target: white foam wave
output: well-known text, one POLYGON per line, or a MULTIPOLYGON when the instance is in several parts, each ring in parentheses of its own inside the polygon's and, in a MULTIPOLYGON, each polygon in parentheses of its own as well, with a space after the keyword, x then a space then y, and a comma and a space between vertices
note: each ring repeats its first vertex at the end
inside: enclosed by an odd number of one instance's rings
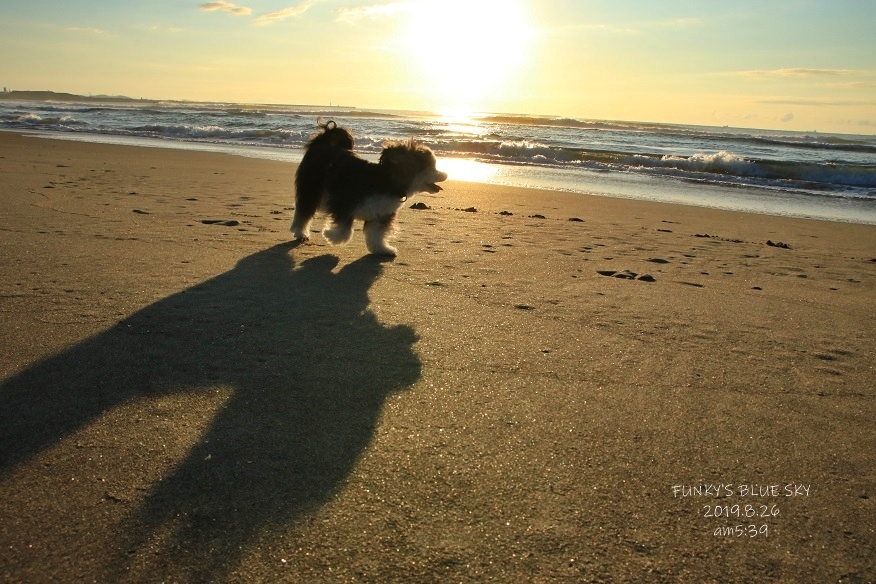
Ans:
POLYGON ((221 104, 155 103, 133 105, 32 103, 0 104, 0 129, 29 129, 152 138, 178 141, 300 149, 317 129, 315 118, 332 119, 353 131, 356 152, 371 158, 380 152, 385 140, 415 137, 432 147, 438 157, 527 166, 537 169, 562 169, 647 174, 716 183, 871 196, 876 198, 876 140, 865 137, 791 135, 716 128, 684 127, 642 123, 579 121, 565 118, 495 117, 465 125, 443 122, 439 119, 349 110, 221 104))

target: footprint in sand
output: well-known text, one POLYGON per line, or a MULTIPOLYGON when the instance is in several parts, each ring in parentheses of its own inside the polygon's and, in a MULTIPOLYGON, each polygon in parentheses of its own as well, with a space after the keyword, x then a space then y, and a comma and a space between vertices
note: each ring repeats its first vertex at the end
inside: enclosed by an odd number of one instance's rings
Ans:
POLYGON ((814 352, 813 357, 819 361, 822 365, 816 366, 816 370, 822 373, 839 377, 844 375, 849 365, 847 362, 855 357, 856 353, 850 350, 839 348, 828 348, 814 352))
POLYGON ((656 279, 652 275, 648 274, 640 275, 629 270, 618 271, 612 270, 597 270, 598 274, 609 277, 613 277, 621 279, 636 280, 647 282, 656 282, 656 279))
POLYGON ((218 224, 231 227, 240 225, 240 222, 236 220, 207 219, 206 219, 202 220, 201 219, 201 223, 209 225, 218 224))

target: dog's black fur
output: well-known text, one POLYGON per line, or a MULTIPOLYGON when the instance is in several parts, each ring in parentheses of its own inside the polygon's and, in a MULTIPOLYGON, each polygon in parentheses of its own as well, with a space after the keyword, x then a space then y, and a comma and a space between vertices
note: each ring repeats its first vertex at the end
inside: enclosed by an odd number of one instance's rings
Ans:
POLYGON ((377 164, 354 155, 352 135, 333 121, 318 124, 322 131, 310 140, 296 174, 296 205, 291 230, 298 240, 309 240, 309 225, 318 209, 327 212, 332 222, 322 232, 330 242, 337 244, 347 243, 352 235, 352 224, 355 219, 363 220, 367 247, 373 253, 395 256, 396 250, 385 242, 393 230, 396 213, 407 198, 418 192, 438 193, 442 190, 436 183, 446 180, 447 174, 435 169, 436 161, 431 150, 413 140, 386 144, 377 164))

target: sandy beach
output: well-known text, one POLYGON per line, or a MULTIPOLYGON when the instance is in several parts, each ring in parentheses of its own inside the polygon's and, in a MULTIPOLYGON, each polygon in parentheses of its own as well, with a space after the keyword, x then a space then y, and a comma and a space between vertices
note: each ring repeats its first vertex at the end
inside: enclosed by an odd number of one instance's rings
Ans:
POLYGON ((753 215, 682 206, 448 181, 444 193, 413 198, 429 208, 402 210, 394 262, 368 256, 358 227, 350 246, 332 247, 318 234, 307 244, 290 242, 295 165, 212 153, 74 142, 0 132, 0 341, 0 581, 17 582, 869 582, 876 580, 876 403, 876 226, 753 215))

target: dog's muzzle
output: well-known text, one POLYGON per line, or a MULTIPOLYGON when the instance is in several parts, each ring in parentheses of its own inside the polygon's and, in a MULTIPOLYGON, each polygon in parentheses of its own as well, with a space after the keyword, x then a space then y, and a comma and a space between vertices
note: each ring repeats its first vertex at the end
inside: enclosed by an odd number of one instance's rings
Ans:
POLYGON ((444 190, 436 183, 445 181, 448 177, 447 173, 440 172, 436 172, 436 177, 434 182, 426 183, 425 186, 428 192, 434 194, 444 190))

